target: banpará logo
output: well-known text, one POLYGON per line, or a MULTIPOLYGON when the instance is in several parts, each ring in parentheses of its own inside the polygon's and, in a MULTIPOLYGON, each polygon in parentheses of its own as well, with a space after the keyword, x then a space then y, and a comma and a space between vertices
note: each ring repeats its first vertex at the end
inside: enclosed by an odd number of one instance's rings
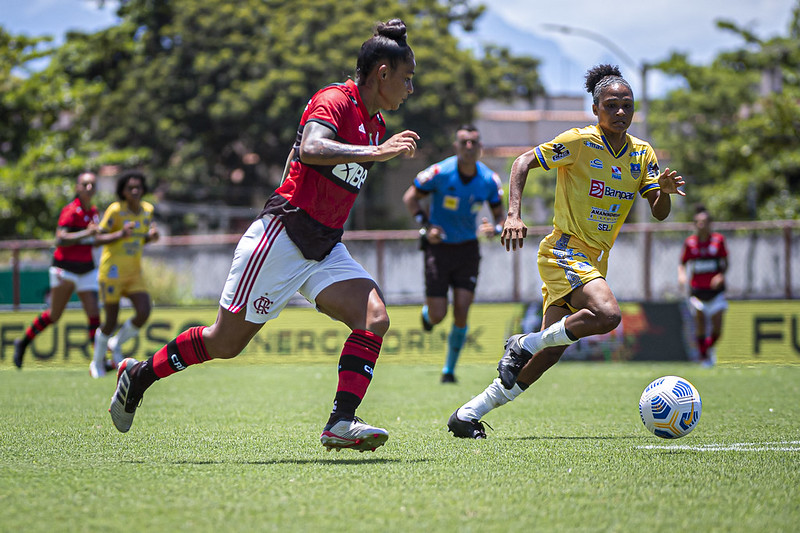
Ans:
POLYGON ((603 164, 602 160, 596 158, 591 161, 590 162, 590 167, 598 169, 602 169, 603 168, 603 164))
POLYGON ((596 180, 591 180, 589 195, 596 198, 602 198, 606 197, 617 198, 621 200, 632 200, 636 197, 634 192, 621 191, 605 185, 604 181, 596 180))
POLYGON ((589 196, 600 198, 604 196, 605 183, 603 181, 595 180, 591 180, 590 187, 589 196))
POLYGON ((342 163, 333 167, 332 174, 350 186, 360 190, 367 177, 368 171, 362 166, 356 163, 342 163))

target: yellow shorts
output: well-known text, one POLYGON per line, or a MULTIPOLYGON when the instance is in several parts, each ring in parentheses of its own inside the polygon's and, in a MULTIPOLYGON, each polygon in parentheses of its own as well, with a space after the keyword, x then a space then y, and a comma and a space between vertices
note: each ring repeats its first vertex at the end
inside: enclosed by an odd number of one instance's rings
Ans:
POLYGON ((577 288, 596 278, 605 278, 608 267, 608 254, 599 249, 590 247, 574 236, 563 233, 559 230, 555 230, 541 241, 538 254, 538 265, 540 276, 542 280, 543 309, 546 310, 551 305, 568 306, 574 313, 576 309, 569 305, 563 298, 577 288))
POLYGON ((127 296, 132 294, 148 292, 140 270, 133 273, 120 273, 115 265, 111 265, 110 268, 101 268, 98 274, 98 278, 100 293, 103 303, 118 304, 122 296, 127 296))

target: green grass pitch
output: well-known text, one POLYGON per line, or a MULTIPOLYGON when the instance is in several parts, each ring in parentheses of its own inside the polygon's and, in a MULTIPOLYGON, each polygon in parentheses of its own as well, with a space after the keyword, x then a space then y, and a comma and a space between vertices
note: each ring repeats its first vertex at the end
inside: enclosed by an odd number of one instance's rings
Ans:
POLYGON ((207 363, 155 384, 147 394, 128 435, 114 430, 107 409, 115 378, 89 379, 85 368, 0 369, 0 531, 415 531, 797 531, 800 510, 800 366, 720 366, 709 370, 686 364, 610 363, 559 363, 519 399, 485 417, 493 427, 485 441, 454 439, 444 426, 451 411, 485 387, 496 374, 491 364, 468 363, 459 367, 459 384, 440 385, 438 364, 380 364, 359 415, 368 422, 389 429, 390 440, 375 452, 326 452, 318 440, 336 388, 335 363, 241 365, 234 361, 207 363), (700 391, 704 406, 698 427, 685 438, 667 442, 648 433, 638 418, 638 397, 652 378, 673 373, 689 379, 700 391))

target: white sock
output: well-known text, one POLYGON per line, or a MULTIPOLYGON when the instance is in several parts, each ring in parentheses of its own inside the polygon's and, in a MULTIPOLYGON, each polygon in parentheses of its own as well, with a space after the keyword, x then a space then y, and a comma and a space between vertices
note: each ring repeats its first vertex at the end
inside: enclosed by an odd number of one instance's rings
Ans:
POLYGON ((94 351, 93 359, 96 364, 101 364, 105 359, 108 343, 109 337, 105 334, 98 328, 95 338, 94 351))
POLYGON ((474 419, 479 420, 489 412, 495 408, 514 400, 524 390, 517 384, 510 390, 505 388, 502 384, 499 378, 496 378, 485 390, 457 410, 457 418, 468 421, 474 419))
POLYGON ((124 323, 114 338, 116 339, 113 345, 115 348, 123 345, 127 341, 137 336, 139 332, 139 328, 138 328, 132 323, 132 319, 127 319, 124 323))
POLYGON ((566 332, 565 325, 565 321, 569 314, 540 332, 530 333, 520 339, 521 346, 532 354, 535 354, 545 348, 555 346, 569 345, 577 341, 569 338, 566 332))

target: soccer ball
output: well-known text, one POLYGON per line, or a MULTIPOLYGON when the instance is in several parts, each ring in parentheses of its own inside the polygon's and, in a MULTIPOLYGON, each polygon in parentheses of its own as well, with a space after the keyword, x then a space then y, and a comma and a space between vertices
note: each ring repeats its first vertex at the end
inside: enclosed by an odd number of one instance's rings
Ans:
POLYGON ((676 376, 664 376, 653 381, 644 389, 639 402, 639 410, 642 421, 646 428, 659 437, 670 439, 683 437, 692 431, 696 426, 700 418, 702 405, 700 396, 696 388, 686 379, 676 376))

